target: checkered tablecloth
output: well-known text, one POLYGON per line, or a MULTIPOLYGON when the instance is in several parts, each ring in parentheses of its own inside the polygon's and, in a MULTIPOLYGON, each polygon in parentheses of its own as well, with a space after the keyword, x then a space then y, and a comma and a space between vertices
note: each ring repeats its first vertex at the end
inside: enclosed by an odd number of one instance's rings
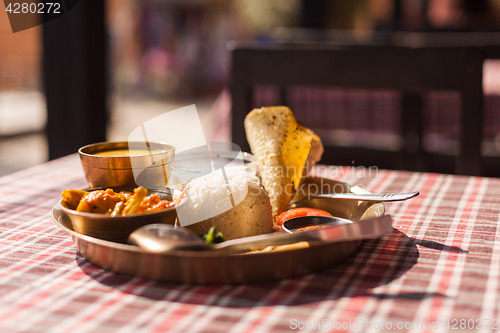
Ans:
POLYGON ((116 274, 102 269, 88 262, 77 252, 71 239, 51 221, 51 211, 64 187, 78 188, 86 186, 77 156, 73 155, 0 178, 0 332, 278 332, 301 331, 394 332, 437 332, 452 331, 493 332, 500 328, 500 229, 497 225, 500 217, 500 179, 378 170, 358 167, 348 168, 318 167, 315 173, 363 186, 374 192, 420 191, 421 195, 409 201, 386 204, 386 211, 394 217, 394 233, 378 240, 363 242, 358 251, 345 262, 322 272, 297 278, 244 285, 217 285, 203 286, 163 283, 116 274))

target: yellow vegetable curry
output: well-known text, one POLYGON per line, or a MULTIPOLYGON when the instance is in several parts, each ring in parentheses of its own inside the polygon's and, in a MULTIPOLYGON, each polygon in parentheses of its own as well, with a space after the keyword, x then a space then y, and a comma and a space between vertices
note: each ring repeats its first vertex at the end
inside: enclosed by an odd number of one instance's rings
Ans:
POLYGON ((115 192, 111 189, 89 191, 77 190, 70 189, 64 190, 61 194, 68 208, 74 209, 79 212, 108 214, 112 216, 121 216, 131 214, 136 214, 147 213, 156 211, 175 206, 176 201, 163 200, 159 198, 158 194, 147 195, 148 191, 143 187, 139 186, 132 192, 115 192))

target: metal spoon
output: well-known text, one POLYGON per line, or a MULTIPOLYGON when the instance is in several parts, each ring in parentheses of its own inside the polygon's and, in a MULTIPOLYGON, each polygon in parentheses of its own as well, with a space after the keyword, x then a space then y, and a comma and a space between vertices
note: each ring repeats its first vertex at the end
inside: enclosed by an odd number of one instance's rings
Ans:
MULTIPOLYGON (((212 245, 207 244, 197 235, 187 229, 164 224, 153 224, 142 227, 133 232, 129 237, 129 242, 139 246, 146 251, 155 252, 165 252, 177 250, 215 250, 236 252, 240 251, 243 252, 253 249, 294 243, 302 241, 321 241, 327 243, 375 238, 391 232, 392 228, 392 220, 390 216, 386 215, 380 217, 359 221, 347 224, 340 224, 301 232, 291 233, 279 232, 230 240, 218 244, 212 245)), ((311 219, 310 215, 297 218, 306 220, 311 219)))
POLYGON ((406 200, 415 197, 419 195, 419 192, 409 192, 407 193, 395 193, 375 194, 369 193, 365 194, 351 193, 334 193, 320 194, 308 196, 293 202, 293 204, 306 200, 309 200, 317 198, 340 199, 348 200, 371 201, 381 202, 400 201, 406 200))

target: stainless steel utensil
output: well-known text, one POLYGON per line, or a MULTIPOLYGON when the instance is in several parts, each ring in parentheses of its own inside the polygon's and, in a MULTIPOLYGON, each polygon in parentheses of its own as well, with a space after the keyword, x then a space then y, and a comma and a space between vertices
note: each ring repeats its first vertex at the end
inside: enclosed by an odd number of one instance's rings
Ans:
MULTIPOLYGON (((152 252, 164 252, 178 250, 221 250, 235 252, 239 251, 244 252, 250 250, 262 248, 269 246, 275 246, 295 243, 303 241, 319 241, 327 243, 376 238, 388 233, 392 230, 392 218, 387 215, 346 224, 342 224, 330 226, 294 233, 285 233, 280 232, 236 239, 213 245, 206 244, 201 238, 187 229, 183 228, 176 228, 172 226, 160 224, 147 225, 133 232, 129 238, 129 242, 137 245, 144 250, 152 252)), ((308 216, 296 218, 306 220, 312 218, 308 216)))
POLYGON ((375 194, 369 193, 365 194, 351 193, 328 193, 322 194, 312 195, 305 197, 294 203, 304 200, 312 200, 316 198, 320 198, 339 199, 348 200, 369 201, 382 202, 401 201, 409 199, 418 196, 420 192, 409 192, 407 193, 395 193, 375 194))

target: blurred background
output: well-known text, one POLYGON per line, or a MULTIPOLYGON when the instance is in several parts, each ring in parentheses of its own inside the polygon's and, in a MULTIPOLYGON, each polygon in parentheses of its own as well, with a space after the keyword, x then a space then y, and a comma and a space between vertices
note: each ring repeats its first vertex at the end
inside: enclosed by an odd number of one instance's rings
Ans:
MULTIPOLYGON (((500 0, 281 0, 104 0, 104 8, 105 82, 97 82, 105 87, 106 107, 98 112, 90 111, 105 128, 104 140, 126 140, 129 132, 141 123, 165 112, 187 105, 196 103, 208 140, 231 141, 231 97, 228 89, 231 67, 231 41, 244 41, 264 45, 279 41, 319 41, 360 43, 385 33, 404 32, 442 33, 453 32, 496 33, 500 27, 500 0)), ((56 60, 48 46, 55 45, 52 29, 64 24, 64 17, 40 26, 12 34, 6 11, 0 12, 0 176, 76 151, 79 145, 51 152, 47 131, 57 131, 75 119, 72 110, 66 110, 67 120, 59 112, 57 124, 48 124, 47 97, 54 79, 61 82, 60 95, 65 94, 65 87, 80 82, 63 82, 60 77, 46 78, 60 64, 64 75, 64 59, 56 60)), ((354 133, 365 134, 390 146, 399 144, 395 138, 400 131, 398 97, 396 93, 388 90, 375 91, 318 87, 298 90, 289 96, 288 103, 301 121, 335 140, 348 142, 354 133), (318 116, 318 107, 311 113, 304 106, 311 98, 329 112, 328 117, 318 116)), ((427 92, 424 98, 425 131, 427 149, 447 149, 459 133, 460 96, 454 92, 427 92)), ((478 113, 484 120, 482 154, 500 158, 500 64, 498 60, 487 60, 483 67, 484 114, 478 113)), ((253 97, 253 106, 273 105, 279 102, 279 92, 273 86, 261 86, 253 97)), ((92 5, 102 1, 86 0, 73 9, 75 16, 85 5, 92 15, 92 5)), ((79 37, 70 42, 70 38, 55 46, 64 48, 66 42, 78 47, 79 37)), ((86 113, 85 107, 76 112, 86 113)))

